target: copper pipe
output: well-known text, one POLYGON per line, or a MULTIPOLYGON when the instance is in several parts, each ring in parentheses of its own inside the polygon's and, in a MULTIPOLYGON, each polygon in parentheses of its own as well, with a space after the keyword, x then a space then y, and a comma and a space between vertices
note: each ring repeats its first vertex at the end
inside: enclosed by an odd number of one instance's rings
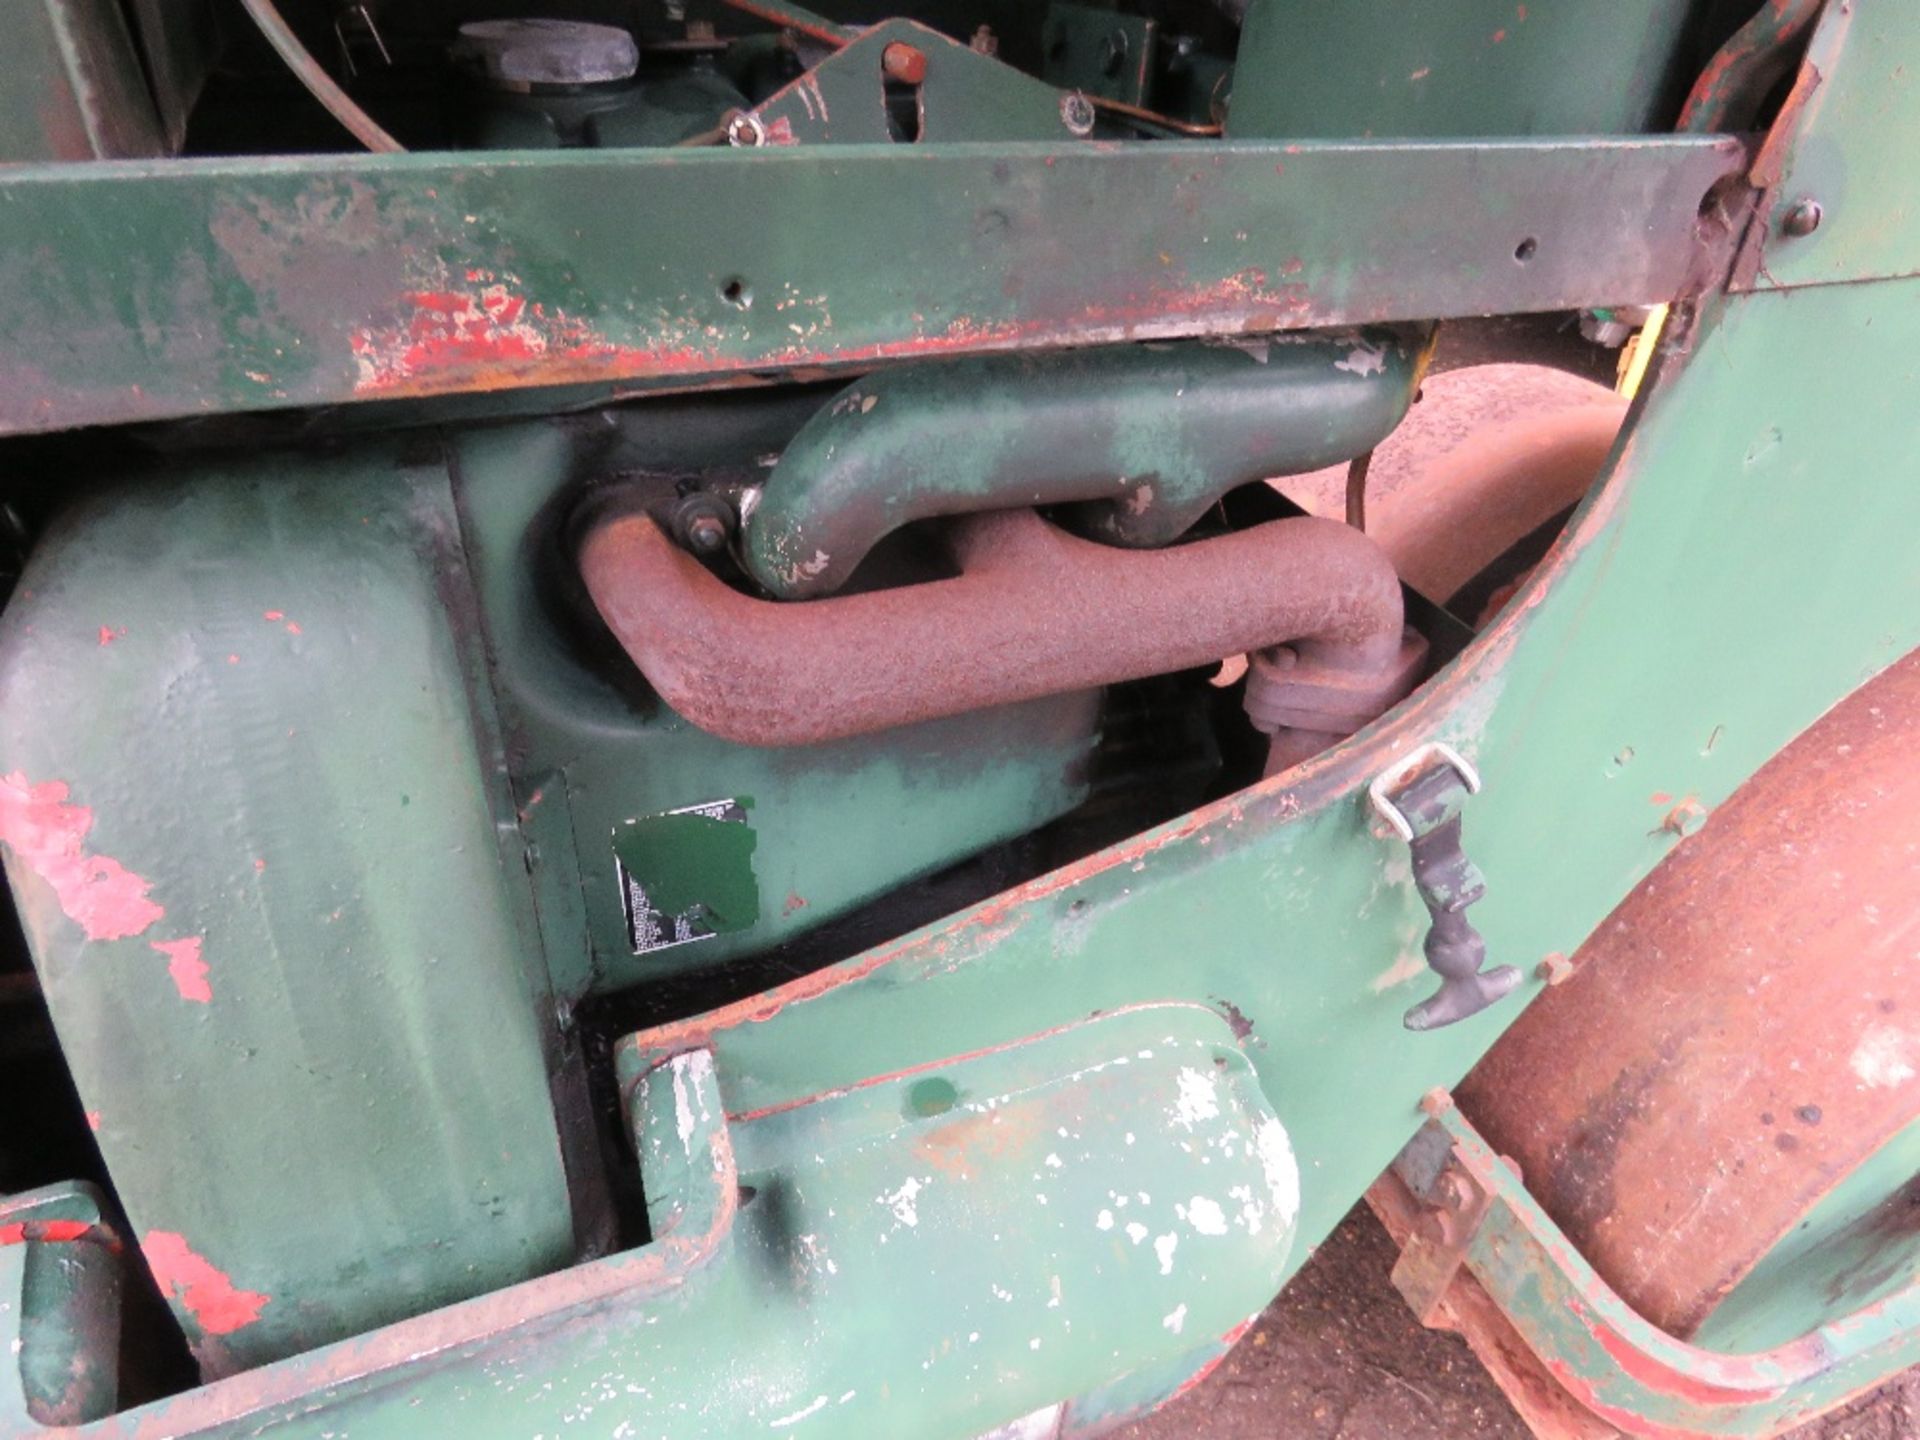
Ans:
POLYGON ((1089 94, 1085 97, 1099 110, 1156 126, 1178 134, 1197 137, 1217 137, 1223 134, 1223 126, 1218 123, 1195 122, 1183 120, 1140 106, 1107 97, 1089 94))
POLYGON ((1345 509, 1346 523, 1356 530, 1364 532, 1366 528, 1366 517, 1365 504, 1367 480, 1374 451, 1369 450, 1350 461, 1345 488, 1345 509))
POLYGON ((1366 537, 1334 520, 1293 518, 1162 550, 1123 550, 1074 537, 1024 509, 956 518, 946 531, 961 572, 956 578, 805 602, 773 602, 744 595, 722 583, 643 514, 616 514, 591 526, 580 552, 581 573, 601 617, 667 705, 698 727, 737 743, 777 747, 815 743, 993 706, 1217 662, 1220 657, 1287 644, 1299 655, 1350 671, 1397 666, 1402 642, 1402 594, 1392 565, 1366 537))

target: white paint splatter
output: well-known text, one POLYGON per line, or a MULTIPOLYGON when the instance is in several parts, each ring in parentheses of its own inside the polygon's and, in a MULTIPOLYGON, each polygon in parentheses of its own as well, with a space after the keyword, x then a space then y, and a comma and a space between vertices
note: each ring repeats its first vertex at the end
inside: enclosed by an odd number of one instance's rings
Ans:
POLYGON ((1168 1275, 1172 1273, 1174 1255, 1178 1242, 1178 1236, 1170 1231, 1167 1235, 1156 1237, 1154 1241, 1154 1248, 1159 1260, 1161 1275, 1168 1275))
POLYGON ((917 1226, 918 1220, 916 1198, 925 1186, 919 1178, 910 1176, 895 1192, 879 1197, 879 1202, 889 1207, 898 1223, 911 1227, 917 1226))
POLYGON ((1227 1234, 1227 1227, 1223 1212, 1218 1203, 1208 1197, 1195 1196, 1187 1203, 1185 1219, 1199 1234, 1216 1236, 1227 1234))
POLYGON ((1133 1244, 1137 1246, 1145 1240, 1149 1232, 1146 1226, 1137 1222, 1131 1222, 1125 1228, 1125 1232, 1133 1244))
POLYGON ((1865 1032, 1850 1059, 1851 1069, 1868 1088, 1895 1088, 1916 1077, 1916 1056, 1911 1037, 1893 1026, 1875 1025, 1865 1032))
POLYGON ((1102 1231, 1109 1231, 1114 1227, 1115 1219, 1111 1210, 1103 1209, 1099 1212, 1096 1221, 1096 1227, 1102 1231))
POLYGON ((1164 1317, 1162 1323, 1164 1328, 1177 1335, 1183 1331, 1185 1321, 1189 1308, 1183 1303, 1164 1317))
POLYGON ((1361 376, 1383 373, 1385 367, 1386 350, 1384 346, 1372 344, 1363 340, 1356 340, 1354 347, 1345 358, 1335 362, 1334 368, 1361 376))
POLYGON ((1219 1110, 1216 1083, 1213 1077, 1191 1067, 1183 1067, 1177 1077, 1178 1097, 1171 1115, 1175 1122, 1191 1131, 1197 1123, 1219 1117, 1219 1110))
POLYGON ((822 1394, 806 1407, 789 1415, 769 1421, 769 1428, 781 1428, 795 1424, 806 1419, 824 1408, 829 1402, 829 1396, 822 1394))
POLYGON ((1300 1174, 1286 1132, 1277 1118, 1269 1117, 1260 1124, 1255 1133, 1255 1151, 1259 1159, 1278 1223, 1284 1228, 1293 1225, 1300 1209, 1300 1174))

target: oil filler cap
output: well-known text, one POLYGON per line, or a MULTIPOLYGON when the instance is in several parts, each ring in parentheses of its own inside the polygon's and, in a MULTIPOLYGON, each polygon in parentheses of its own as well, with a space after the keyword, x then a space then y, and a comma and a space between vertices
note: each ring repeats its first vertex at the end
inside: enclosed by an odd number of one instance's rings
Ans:
POLYGON ((630 33, 620 27, 545 18, 519 18, 463 23, 449 51, 455 67, 491 86, 518 91, 533 86, 571 86, 610 83, 630 79, 638 71, 638 46, 630 33))

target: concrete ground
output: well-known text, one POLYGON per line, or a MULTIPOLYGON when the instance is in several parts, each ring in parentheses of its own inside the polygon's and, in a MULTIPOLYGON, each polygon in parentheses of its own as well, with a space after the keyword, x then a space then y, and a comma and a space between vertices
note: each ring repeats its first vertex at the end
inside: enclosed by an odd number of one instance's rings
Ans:
MULTIPOLYGON (((1204 1383, 1151 1417, 1117 1432, 1119 1440, 1531 1440, 1530 1433, 1458 1335, 1421 1328, 1389 1282, 1395 1247, 1370 1212, 1361 1205, 1324 1243, 1246 1337, 1204 1383)), ((1796 1440, 1916 1440, 1920 1435, 1920 1368, 1865 1398, 1793 1433, 1796 1440)))

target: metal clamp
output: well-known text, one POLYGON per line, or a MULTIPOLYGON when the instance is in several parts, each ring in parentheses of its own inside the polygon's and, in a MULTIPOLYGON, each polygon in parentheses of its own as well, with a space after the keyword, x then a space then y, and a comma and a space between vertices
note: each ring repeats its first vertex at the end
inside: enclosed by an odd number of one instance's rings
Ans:
POLYGON ((1451 746, 1441 741, 1429 741, 1395 762, 1371 781, 1367 792, 1373 808, 1392 828, 1402 841, 1411 844, 1416 836, 1412 824, 1388 793, 1432 759, 1442 759, 1459 774, 1469 795, 1479 793, 1483 786, 1477 769, 1451 746))
POLYGON ((1422 948, 1429 967, 1440 977, 1440 989, 1405 1013, 1406 1028, 1423 1031, 1452 1024, 1478 1013, 1517 987, 1521 972, 1509 965, 1485 971, 1486 941, 1468 922, 1465 911, 1485 896, 1485 879, 1462 849, 1462 809, 1465 799, 1481 789, 1480 777, 1472 765, 1445 743, 1431 741, 1389 767, 1370 783, 1367 794, 1375 810, 1409 847, 1414 883, 1431 919, 1422 948))

